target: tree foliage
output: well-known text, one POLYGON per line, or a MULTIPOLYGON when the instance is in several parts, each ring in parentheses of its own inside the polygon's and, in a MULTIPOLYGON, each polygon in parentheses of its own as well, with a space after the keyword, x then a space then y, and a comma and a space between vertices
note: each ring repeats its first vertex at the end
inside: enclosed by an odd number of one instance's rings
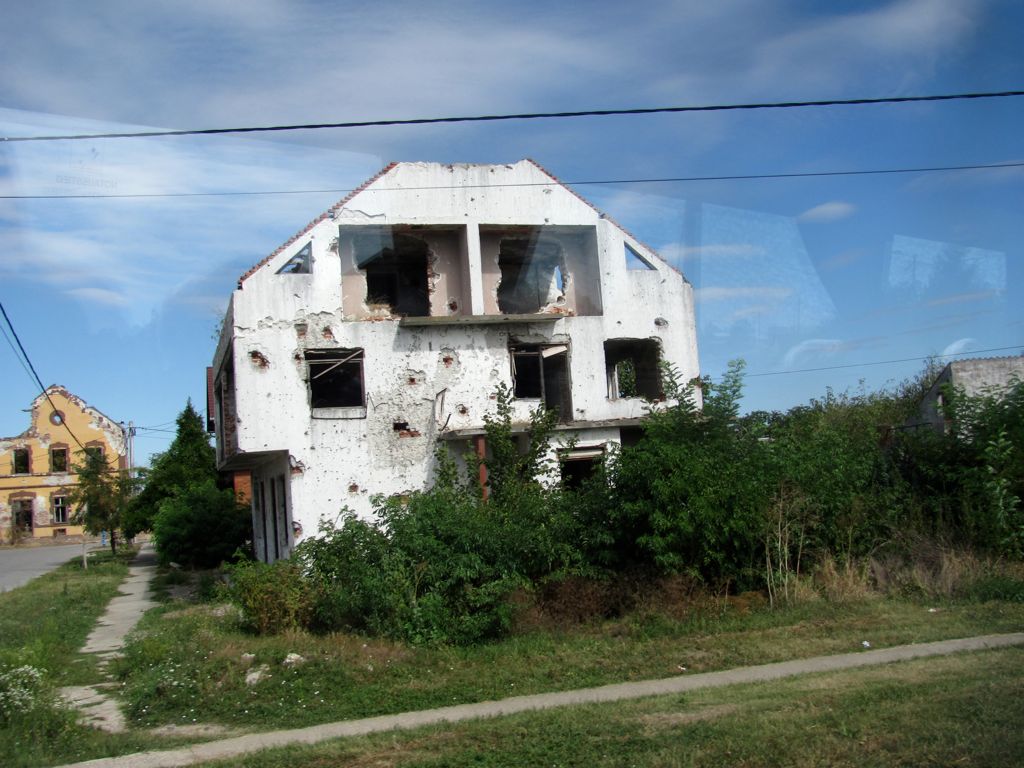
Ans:
POLYGON ((416 642, 471 643, 506 632, 511 618, 510 593, 520 588, 532 589, 568 575, 628 574, 651 578, 682 573, 720 589, 766 589, 771 599, 784 594, 792 578, 826 560, 861 558, 916 531, 1014 558, 1024 555, 1024 386, 975 398, 951 391, 946 399, 949 433, 913 427, 913 418, 935 367, 889 392, 832 393, 786 412, 758 412, 740 416, 744 365, 735 361, 720 380, 683 382, 671 367, 663 371, 666 400, 649 404, 642 435, 635 444, 610 450, 589 479, 567 488, 558 481, 556 414, 538 410, 527 425, 513 425, 512 395, 504 386, 496 391, 496 414, 485 419, 487 456, 467 456, 462 466, 443 449, 438 455, 434 486, 400 498, 376 498, 376 522, 361 520, 349 513, 297 548, 291 601, 269 615, 304 616, 307 625, 327 630, 356 629, 416 642), (481 468, 489 480, 481 486, 481 468))
POLYGON ((212 567, 229 558, 251 538, 251 520, 248 508, 237 503, 231 490, 219 488, 215 460, 215 452, 203 427, 202 419, 189 400, 176 421, 176 436, 167 451, 156 456, 146 477, 144 489, 131 500, 125 526, 128 535, 151 529, 160 559, 192 567, 212 567))
POLYGON ((73 466, 78 482, 69 493, 69 500, 76 510, 71 520, 76 524, 81 524, 87 532, 95 535, 105 531, 109 533, 112 552, 116 554, 118 532, 122 527, 132 495, 134 482, 127 470, 112 468, 101 451, 86 449, 80 452, 81 462, 73 466))
POLYGON ((142 531, 152 530, 161 502, 175 496, 194 484, 200 484, 207 480, 216 481, 215 452, 211 445, 199 414, 188 399, 186 406, 176 419, 176 436, 167 451, 154 456, 151 467, 144 475, 144 488, 132 501, 126 521, 126 533, 130 536, 142 531))

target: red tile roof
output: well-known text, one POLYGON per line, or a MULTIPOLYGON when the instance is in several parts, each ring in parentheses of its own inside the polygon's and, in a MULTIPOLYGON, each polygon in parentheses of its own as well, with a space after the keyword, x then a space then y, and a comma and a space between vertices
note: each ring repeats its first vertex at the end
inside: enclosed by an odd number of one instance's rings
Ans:
MULTIPOLYGON (((245 280, 302 237, 310 232, 317 224, 333 215, 358 195, 395 168, 400 163, 392 162, 350 192, 325 212, 313 220, 274 251, 252 267, 238 279, 239 290, 245 280)), ((662 263, 682 275, 681 271, 669 263, 658 254, 656 250, 641 241, 621 225, 590 202, 533 159, 528 157, 525 160, 592 209, 602 218, 608 221, 634 241, 659 258, 662 263)))
POLYGON ((397 166, 398 162, 391 162, 376 174, 365 181, 332 206, 325 212, 313 220, 270 254, 252 267, 241 276, 238 281, 238 287, 240 290, 245 280, 272 260, 276 256, 309 232, 320 222, 332 216, 361 192, 384 176, 397 166))

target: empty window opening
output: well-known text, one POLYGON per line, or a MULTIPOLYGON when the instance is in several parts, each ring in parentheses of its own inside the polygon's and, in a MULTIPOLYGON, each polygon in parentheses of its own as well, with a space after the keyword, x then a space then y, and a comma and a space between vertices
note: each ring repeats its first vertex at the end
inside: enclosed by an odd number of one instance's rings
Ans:
POLYGON ((86 456, 95 457, 102 460, 105 455, 105 451, 103 445, 87 445, 84 449, 86 456))
POLYGON ((52 448, 50 452, 51 473, 63 473, 68 471, 68 448, 52 448))
POLYGON ((641 397, 654 400, 663 397, 660 370, 660 345, 656 339, 618 339, 606 341, 604 345, 609 398, 613 399, 641 397))
POLYGON ((642 426, 620 427, 620 443, 623 448, 628 448, 639 444, 643 437, 644 433, 642 426))
POLYGON ((498 259, 498 264, 501 274, 496 296, 500 312, 507 314, 533 314, 552 304, 564 301, 566 286, 569 277, 566 269, 564 252, 560 244, 554 241, 532 237, 528 238, 505 238, 500 241, 498 259))
POLYGON ((277 274, 311 274, 312 258, 311 243, 308 243, 293 256, 278 270, 277 274))
POLYGON ((562 487, 567 488, 579 488, 588 479, 594 476, 599 460, 598 458, 588 459, 577 458, 570 456, 565 456, 562 461, 562 487))
POLYGON ((401 421, 393 422, 393 430, 397 432, 406 431, 409 429, 408 422, 401 421))
POLYGON ((312 408, 357 407, 365 405, 365 398, 363 374, 363 349, 333 349, 331 350, 305 350, 305 359, 307 363, 309 388, 312 408))
POLYGON ((26 448, 17 448, 13 450, 12 465, 12 474, 30 474, 30 450, 26 448))
POLYGON ((624 247, 626 265, 628 270, 647 271, 656 271, 656 267, 652 264, 636 250, 627 243, 624 247))
POLYGON ((354 237, 353 244, 357 266, 365 272, 367 286, 366 305, 371 309, 383 307, 393 314, 407 316, 430 316, 429 265, 430 251, 425 241, 408 235, 377 232, 354 237))
POLYGON ((510 351, 512 367, 514 397, 522 399, 540 399, 546 409, 557 411, 560 421, 568 421, 572 418, 571 395, 571 386, 568 361, 568 349, 565 344, 559 345, 523 345, 512 347, 510 351))
POLYGON ((55 524, 66 524, 68 521, 68 504, 66 496, 56 496, 52 498, 52 522, 55 524))
POLYGON ((24 499, 12 501, 12 508, 13 522, 16 530, 26 533, 30 533, 33 528, 33 503, 31 499, 24 499))

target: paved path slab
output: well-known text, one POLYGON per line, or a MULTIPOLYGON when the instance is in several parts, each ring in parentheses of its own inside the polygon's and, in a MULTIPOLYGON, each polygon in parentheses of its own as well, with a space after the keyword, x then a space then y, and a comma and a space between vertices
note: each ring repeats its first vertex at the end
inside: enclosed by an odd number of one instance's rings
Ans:
POLYGON ((983 650, 1024 644, 1024 633, 1013 633, 899 646, 883 649, 805 659, 655 680, 619 684, 569 691, 534 695, 311 726, 305 728, 258 733, 218 740, 179 749, 148 752, 76 763, 62 768, 176 768, 213 760, 229 758, 270 748, 317 743, 337 738, 512 714, 527 711, 575 705, 618 701, 744 683, 767 681, 809 673, 836 671, 959 652, 983 650))
POLYGON ((121 733, 127 729, 126 720, 116 699, 106 695, 103 690, 111 684, 99 684, 94 686, 71 686, 60 688, 58 692, 67 703, 79 712, 78 722, 109 733, 121 733))
MULTIPOLYGON (((102 658, 101 667, 110 659, 120 654, 128 634, 137 624, 145 612, 158 604, 149 598, 149 584, 156 571, 156 556, 149 544, 143 544, 129 567, 129 574, 119 587, 119 593, 110 602, 80 652, 96 654, 102 658)), ((109 684, 101 683, 93 686, 72 686, 59 689, 59 694, 69 705, 80 712, 79 722, 113 734, 126 730, 126 723, 117 700, 102 692, 109 684)))
POLYGON ((156 571, 156 555, 150 544, 144 544, 130 565, 128 576, 119 588, 119 594, 112 599, 82 648, 81 653, 93 653, 109 658, 119 654, 124 645, 126 636, 137 624, 146 611, 158 604, 149 598, 149 584, 156 571))

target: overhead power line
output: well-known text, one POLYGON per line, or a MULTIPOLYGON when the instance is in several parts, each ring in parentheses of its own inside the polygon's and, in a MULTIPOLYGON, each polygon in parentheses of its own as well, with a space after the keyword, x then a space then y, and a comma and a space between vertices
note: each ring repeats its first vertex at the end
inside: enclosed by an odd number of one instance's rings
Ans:
POLYGON ((1021 349, 1024 345, 1018 345, 969 351, 965 352, 886 360, 810 368, 745 374, 746 377, 759 377, 823 371, 854 368, 887 364, 922 361, 930 359, 939 359, 967 355, 977 355, 983 353, 1021 349))
MULTIPOLYGON (((29 357, 1 301, 0 303, 0 312, 17 345, 17 346, 35 382, 55 413, 59 410, 53 401, 29 357)), ((68 424, 62 419, 61 423, 81 450, 85 453, 87 449, 68 424)), ((104 462, 113 466, 117 460, 104 462)))
MULTIPOLYGON (((665 183, 829 177, 967 171, 972 170, 993 170, 1024 167, 1024 161, 1000 163, 912 167, 877 169, 723 175, 606 179, 555 182, 532 182, 491 184, 397 187, 372 187, 362 190, 363 194, 381 192, 436 191, 441 190, 515 187, 544 187, 557 186, 563 183, 569 186, 665 183)), ((21 200, 75 199, 129 199, 252 196, 296 195, 311 194, 347 194, 357 190, 350 188, 323 188, 319 189, 191 192, 41 195, 0 195, 0 199, 21 200)))
POLYGON ((98 133, 0 137, 0 142, 27 142, 71 140, 138 138, 153 137, 280 132, 303 130, 339 129, 411 125, 418 125, 592 117, 702 112, 849 106, 1005 98, 1024 96, 1023 90, 935 95, 778 102, 744 103, 617 109, 524 113, 488 115, 358 121, 219 128, 98 133))

